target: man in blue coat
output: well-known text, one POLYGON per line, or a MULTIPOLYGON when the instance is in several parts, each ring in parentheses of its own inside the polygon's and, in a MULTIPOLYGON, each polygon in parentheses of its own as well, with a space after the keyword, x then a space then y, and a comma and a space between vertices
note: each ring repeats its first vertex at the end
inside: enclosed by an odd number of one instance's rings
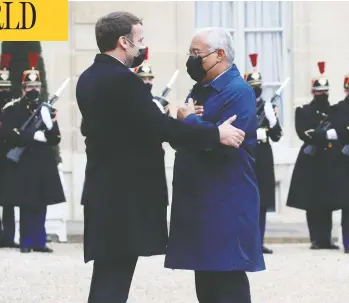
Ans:
POLYGON ((221 303, 230 302, 251 303, 249 282, 246 273, 265 270, 259 231, 259 193, 255 170, 256 129, 256 101, 254 91, 242 78, 235 64, 233 43, 230 35, 226 30, 219 28, 208 28, 200 31, 192 40, 187 66, 188 73, 196 83, 188 98, 192 98, 203 110, 198 107, 198 114, 181 115, 177 117, 190 125, 204 125, 208 123, 219 125, 228 117, 236 115, 234 126, 245 131, 245 139, 241 146, 236 149, 221 147, 205 149, 177 147, 174 170, 172 210, 169 240, 165 264, 166 268, 194 270, 197 296, 200 303, 221 303))

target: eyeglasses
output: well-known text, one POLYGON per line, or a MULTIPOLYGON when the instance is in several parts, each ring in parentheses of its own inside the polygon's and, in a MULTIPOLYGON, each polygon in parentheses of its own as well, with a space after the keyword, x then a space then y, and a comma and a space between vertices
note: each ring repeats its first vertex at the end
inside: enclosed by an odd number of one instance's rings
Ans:
POLYGON ((204 54, 206 52, 204 51, 198 51, 190 50, 192 51, 188 51, 186 54, 189 56, 193 56, 196 57, 200 55, 200 54, 204 54))
POLYGON ((203 57, 204 58, 217 51, 219 49, 216 49, 212 50, 205 51, 195 50, 189 50, 186 54, 189 56, 197 57, 201 54, 203 54, 202 58, 203 57))

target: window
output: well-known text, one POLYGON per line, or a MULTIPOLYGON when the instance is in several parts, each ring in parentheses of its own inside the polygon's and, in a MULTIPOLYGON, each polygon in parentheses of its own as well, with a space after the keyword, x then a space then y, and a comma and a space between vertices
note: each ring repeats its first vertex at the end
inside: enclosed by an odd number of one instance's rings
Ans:
POLYGON ((234 18, 233 13, 233 9, 234 3, 231 1, 195 1, 195 24, 197 29, 205 27, 223 27, 228 29, 231 33, 234 39, 234 24, 233 20, 234 18))
MULTIPOLYGON (((288 3, 283 1, 214 1, 210 2, 202 1, 195 2, 196 8, 196 28, 215 26, 224 27, 230 30, 237 50, 235 61, 242 75, 252 69, 249 57, 249 53, 258 53, 258 68, 262 75, 263 79, 263 98, 267 100, 271 98, 275 91, 286 78, 289 74, 289 62, 287 46, 287 25, 289 24, 288 11, 288 3)), ((278 103, 281 123, 283 123, 284 112, 284 108, 282 100, 285 94, 283 93, 278 103)), ((286 88, 284 92, 290 91, 286 88)))

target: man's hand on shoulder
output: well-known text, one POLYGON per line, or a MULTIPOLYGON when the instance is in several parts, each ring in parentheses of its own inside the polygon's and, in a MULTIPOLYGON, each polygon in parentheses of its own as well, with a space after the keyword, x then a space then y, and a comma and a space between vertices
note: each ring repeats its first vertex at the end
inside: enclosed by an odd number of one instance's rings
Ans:
POLYGON ((242 143, 244 139, 245 135, 244 131, 241 130, 231 125, 236 119, 237 117, 235 114, 234 116, 225 121, 225 122, 218 127, 219 131, 220 139, 221 144, 228 146, 232 146, 236 148, 240 148, 239 147, 242 143))

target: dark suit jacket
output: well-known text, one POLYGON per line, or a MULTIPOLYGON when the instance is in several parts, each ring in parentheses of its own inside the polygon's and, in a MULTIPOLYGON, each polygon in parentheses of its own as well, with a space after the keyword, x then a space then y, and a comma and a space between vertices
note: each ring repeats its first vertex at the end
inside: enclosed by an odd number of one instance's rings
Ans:
POLYGON ((82 73, 77 84, 76 93, 77 100, 83 119, 81 130, 86 139, 87 162, 82 202, 84 206, 85 234, 85 261, 113 258, 128 255, 148 256, 165 253, 168 238, 166 217, 168 200, 162 143, 166 141, 180 146, 204 148, 213 148, 219 145, 219 133, 216 125, 191 126, 162 114, 152 99, 153 97, 141 79, 113 57, 98 53, 93 64, 82 73))

